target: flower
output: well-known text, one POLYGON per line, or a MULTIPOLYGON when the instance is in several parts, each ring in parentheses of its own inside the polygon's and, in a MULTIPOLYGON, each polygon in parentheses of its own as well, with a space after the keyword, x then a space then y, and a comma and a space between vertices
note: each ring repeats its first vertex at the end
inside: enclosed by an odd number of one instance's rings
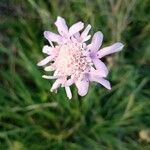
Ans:
POLYGON ((88 34, 91 28, 91 25, 88 25, 83 31, 84 25, 81 21, 74 24, 69 28, 67 26, 64 18, 58 16, 55 24, 58 30, 59 34, 56 34, 49 31, 44 31, 44 36, 49 42, 51 46, 45 45, 42 51, 48 55, 48 56, 37 64, 39 66, 45 66, 44 70, 49 72, 50 71, 54 71, 53 76, 43 75, 43 78, 48 79, 57 79, 52 86, 51 91, 56 91, 60 86, 65 88, 67 96, 70 100, 72 98, 72 94, 70 88, 71 84, 75 84, 78 90, 78 94, 81 96, 85 96, 87 94, 90 82, 98 82, 106 88, 110 90, 111 88, 109 81, 105 79, 108 74, 108 70, 106 66, 100 59, 105 56, 119 51, 123 49, 123 44, 118 42, 110 46, 104 48, 100 48, 102 44, 103 34, 99 31, 95 33, 92 39, 90 44, 85 44, 92 36, 88 34), (54 41, 55 45, 52 43, 54 41))

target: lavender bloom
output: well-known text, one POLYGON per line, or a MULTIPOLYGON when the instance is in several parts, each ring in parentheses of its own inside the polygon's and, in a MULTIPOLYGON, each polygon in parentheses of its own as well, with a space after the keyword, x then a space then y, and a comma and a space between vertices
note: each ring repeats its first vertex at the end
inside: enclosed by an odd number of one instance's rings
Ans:
POLYGON ((84 24, 82 22, 78 22, 73 25, 69 28, 66 24, 65 20, 61 17, 57 17, 55 24, 58 30, 59 34, 57 34, 47 31, 44 32, 44 36, 49 42, 51 46, 45 45, 42 51, 48 55, 48 56, 37 64, 39 66, 45 66, 44 71, 54 71, 53 76, 42 75, 44 79, 56 79, 50 91, 56 91, 60 86, 65 88, 67 96, 70 100, 72 98, 72 94, 70 88, 71 84, 75 84, 78 90, 78 94, 81 96, 85 96, 87 94, 90 82, 94 81, 99 83, 109 90, 111 89, 110 82, 105 79, 108 74, 108 70, 106 66, 100 59, 105 56, 119 51, 123 49, 123 44, 118 42, 110 46, 104 48, 100 48, 102 44, 103 36, 102 32, 96 32, 92 39, 91 44, 87 45, 86 43, 92 36, 88 34, 91 27, 89 24, 82 32, 80 31, 84 28, 84 24), (55 46, 54 46, 52 42, 55 42, 55 46))

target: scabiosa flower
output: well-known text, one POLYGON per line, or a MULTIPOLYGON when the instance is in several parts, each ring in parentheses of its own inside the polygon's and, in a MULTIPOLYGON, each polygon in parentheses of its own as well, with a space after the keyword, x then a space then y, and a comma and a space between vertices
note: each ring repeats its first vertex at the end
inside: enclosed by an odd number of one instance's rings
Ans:
POLYGON ((64 18, 58 16, 55 24, 58 30, 59 34, 56 34, 49 31, 44 31, 44 36, 49 42, 51 46, 45 45, 42 51, 48 55, 47 57, 38 63, 38 66, 45 66, 44 71, 54 71, 53 76, 43 75, 43 78, 48 79, 56 79, 52 86, 51 91, 56 91, 60 86, 65 88, 67 96, 70 100, 72 98, 72 94, 70 88, 71 84, 75 84, 78 90, 78 94, 81 96, 85 96, 87 94, 90 82, 98 82, 106 88, 110 90, 111 88, 109 81, 105 79, 108 74, 108 70, 106 66, 100 59, 105 56, 119 51, 123 49, 123 44, 118 42, 110 46, 104 48, 100 48, 102 44, 103 34, 99 31, 95 33, 92 39, 90 44, 85 44, 92 36, 88 34, 91 27, 89 24, 83 31, 84 25, 81 21, 74 24, 69 28, 67 26, 64 18))

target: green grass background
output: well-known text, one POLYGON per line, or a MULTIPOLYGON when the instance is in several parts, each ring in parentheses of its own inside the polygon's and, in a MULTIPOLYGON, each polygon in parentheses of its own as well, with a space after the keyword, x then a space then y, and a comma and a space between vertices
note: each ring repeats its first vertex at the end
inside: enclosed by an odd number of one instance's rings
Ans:
POLYGON ((139 131, 150 128, 150 91, 148 84, 150 73, 149 61, 150 55, 150 1, 148 0, 0 0, 0 150, 63 150, 61 149, 73 150, 149 150, 150 146, 149 142, 139 137, 139 131), (91 34, 99 30, 104 33, 104 38, 103 47, 121 40, 125 45, 124 50, 103 60, 106 63, 110 70, 108 78, 111 82, 112 86, 112 90, 108 91, 99 85, 92 83, 88 93, 85 97, 78 96, 76 88, 72 86, 73 96, 72 100, 67 99, 64 89, 60 88, 57 94, 48 92, 53 82, 45 80, 41 77, 44 72, 42 68, 36 66, 37 62, 43 58, 42 49, 43 45, 47 43, 43 36, 43 30, 57 31, 53 23, 58 15, 64 17, 69 25, 81 20, 86 24, 90 23, 92 26, 91 34))

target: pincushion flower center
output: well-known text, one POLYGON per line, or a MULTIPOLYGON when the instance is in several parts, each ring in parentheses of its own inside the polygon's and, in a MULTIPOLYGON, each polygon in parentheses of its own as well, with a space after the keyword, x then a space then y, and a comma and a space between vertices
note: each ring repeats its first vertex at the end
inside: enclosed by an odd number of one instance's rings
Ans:
POLYGON ((88 69, 89 63, 84 54, 85 50, 83 47, 84 46, 80 43, 75 43, 71 42, 73 43, 66 43, 60 46, 59 50, 58 57, 57 56, 55 63, 57 71, 58 69, 58 74, 66 76, 72 76, 72 75, 76 77, 77 79, 82 74, 88 69))

